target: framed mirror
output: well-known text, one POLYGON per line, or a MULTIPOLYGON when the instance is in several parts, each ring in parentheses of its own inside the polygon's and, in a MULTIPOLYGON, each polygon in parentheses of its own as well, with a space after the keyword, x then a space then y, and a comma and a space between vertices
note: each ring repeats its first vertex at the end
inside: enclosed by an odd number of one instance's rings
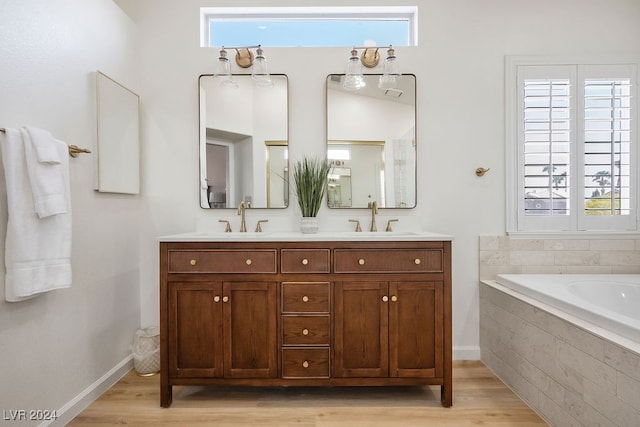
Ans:
POLYGON ((140 153, 139 130, 139 96, 135 93, 101 72, 97 70, 96 75, 97 125, 97 163, 95 189, 99 192, 131 194, 140 194, 140 153))
POLYGON ((200 207, 205 208, 236 208, 243 201, 251 208, 287 208, 289 200, 288 169, 288 80, 286 75, 271 75, 273 86, 257 86, 250 75, 234 75, 235 85, 225 84, 228 77, 215 77, 211 75, 201 75, 199 79, 200 101, 200 207))
POLYGON ((342 191, 332 190, 330 178, 328 203, 330 208, 367 208, 369 202, 376 201, 379 208, 414 208, 416 204, 416 82, 414 74, 404 74, 397 77, 397 84, 394 88, 378 89, 379 75, 364 75, 365 86, 357 90, 343 89, 344 74, 332 74, 327 77, 326 85, 327 93, 327 155, 340 174, 333 174, 334 184, 340 184, 340 189, 347 181, 351 197, 347 202, 342 191), (348 181, 342 173, 345 169, 349 171, 348 181))

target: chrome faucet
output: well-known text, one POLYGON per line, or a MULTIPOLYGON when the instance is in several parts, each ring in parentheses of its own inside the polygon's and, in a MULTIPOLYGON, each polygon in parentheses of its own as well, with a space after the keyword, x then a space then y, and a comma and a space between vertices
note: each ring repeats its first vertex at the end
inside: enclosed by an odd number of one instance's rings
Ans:
POLYGON ((368 204, 368 208, 371 209, 371 224, 370 231, 372 232, 376 232, 377 230, 375 219, 376 215, 378 212, 377 202, 375 201, 370 201, 368 204))
POLYGON ((246 227, 245 212, 246 206, 245 201, 241 201, 238 207, 238 215, 241 215, 241 219, 240 232, 245 232, 247 231, 246 227))

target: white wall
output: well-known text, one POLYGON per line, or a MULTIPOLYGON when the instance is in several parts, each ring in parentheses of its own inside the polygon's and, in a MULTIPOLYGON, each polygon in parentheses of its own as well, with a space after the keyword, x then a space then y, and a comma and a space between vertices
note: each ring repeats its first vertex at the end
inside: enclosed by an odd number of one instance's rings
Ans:
MULTIPOLYGON (((73 229, 72 252, 73 285, 70 289, 54 291, 24 302, 8 303, 4 301, 4 263, 0 261, 0 410, 59 410, 107 372, 130 357, 129 345, 140 322, 139 261, 139 233, 140 197, 94 193, 94 153, 70 160, 73 229)), ((1 5, 0 42, 0 127, 36 126, 50 130, 56 138, 96 151, 95 73, 98 69, 136 91, 139 86, 133 65, 136 51, 136 27, 112 0, 3 0, 1 5)), ((6 188, 3 170, 0 175, 0 259, 4 259, 4 244, 7 216, 6 188)), ((26 426, 36 424, 18 420, 15 425, 26 426)), ((2 425, 14 424, 5 420, 2 425)))
MULTIPOLYGON (((422 229, 454 235, 453 272, 454 353, 457 358, 478 357, 478 235, 501 234, 505 231, 504 126, 504 56, 508 54, 583 54, 640 52, 640 3, 636 0, 541 0, 533 2, 522 0, 415 0, 419 8, 419 47, 397 47, 396 54, 402 71, 417 75, 417 119, 418 187, 417 206, 414 210, 381 211, 380 217, 400 217, 395 229, 422 229), (473 172, 481 165, 492 170, 480 179, 473 172)), ((255 0, 182 0, 117 0, 139 25, 142 47, 140 55, 144 109, 143 132, 147 149, 144 158, 148 214, 142 228, 141 273, 142 324, 158 322, 158 235, 192 231, 196 228, 222 231, 218 218, 230 219, 237 230, 237 212, 203 210, 198 207, 198 75, 213 71, 219 51, 199 47, 199 6, 265 6, 266 2, 255 0)), ((343 73, 350 48, 264 48, 272 72, 289 75, 290 127, 290 158, 325 153, 325 78, 330 73, 343 73)), ((257 219, 268 218, 267 230, 296 230, 299 212, 293 199, 289 209, 246 214, 251 227, 257 219)), ((367 210, 331 210, 325 207, 320 212, 321 229, 351 229, 347 218, 359 218, 368 225, 367 210)), ((345 6, 343 0, 314 1, 281 0, 269 2, 273 6, 345 6)), ((346 5, 398 5, 387 0, 353 1, 346 5)))

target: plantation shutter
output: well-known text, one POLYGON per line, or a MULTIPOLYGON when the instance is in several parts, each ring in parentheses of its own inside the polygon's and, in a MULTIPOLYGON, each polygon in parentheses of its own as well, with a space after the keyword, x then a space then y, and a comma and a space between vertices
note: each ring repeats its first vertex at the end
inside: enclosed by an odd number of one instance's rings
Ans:
POLYGON ((519 124, 519 156, 520 162, 518 206, 518 225, 520 230, 570 230, 572 226, 571 208, 572 198, 571 187, 574 177, 574 162, 575 120, 572 116, 575 100, 575 87, 573 83, 575 71, 571 66, 526 66, 518 68, 519 124))
POLYGON ((636 66, 585 66, 578 71, 583 95, 580 100, 580 109, 583 113, 581 134, 583 138, 583 148, 581 152, 582 201, 579 216, 579 230, 635 230, 635 223, 637 180, 635 159, 637 149, 635 141, 635 121, 631 119, 635 111, 635 98, 631 96, 635 84, 636 66))
POLYGON ((517 170, 517 231, 623 231, 636 229, 637 199, 638 192, 636 118, 636 65, 520 65, 516 68, 518 161, 517 170))

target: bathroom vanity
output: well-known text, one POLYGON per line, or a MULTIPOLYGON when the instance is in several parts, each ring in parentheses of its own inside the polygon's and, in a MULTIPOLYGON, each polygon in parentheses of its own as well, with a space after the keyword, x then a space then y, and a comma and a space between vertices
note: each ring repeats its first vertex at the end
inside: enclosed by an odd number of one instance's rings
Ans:
POLYGON ((451 239, 446 236, 424 233, 397 234, 396 233, 357 233, 303 235, 298 233, 228 233, 210 236, 195 233, 163 237, 160 243, 161 407, 171 406, 173 385, 320 386, 440 385, 442 406, 452 406, 451 269, 451 239))

